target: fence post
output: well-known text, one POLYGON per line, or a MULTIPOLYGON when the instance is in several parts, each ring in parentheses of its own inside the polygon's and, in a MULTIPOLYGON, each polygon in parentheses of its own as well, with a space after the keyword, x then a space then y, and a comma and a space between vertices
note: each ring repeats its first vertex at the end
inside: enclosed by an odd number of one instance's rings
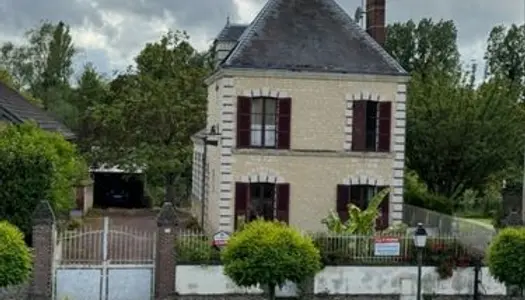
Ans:
POLYGON ((29 298, 33 300, 52 300, 54 284, 53 265, 56 229, 55 226, 55 216, 49 202, 44 200, 39 203, 34 211, 33 218, 32 237, 34 252, 34 264, 31 285, 29 291, 29 298))
POLYGON ((157 219, 157 227, 158 225, 157 237, 155 271, 155 300, 163 300, 175 292, 176 255, 175 250, 175 243, 177 223, 177 218, 172 202, 165 202, 162 207, 157 219))

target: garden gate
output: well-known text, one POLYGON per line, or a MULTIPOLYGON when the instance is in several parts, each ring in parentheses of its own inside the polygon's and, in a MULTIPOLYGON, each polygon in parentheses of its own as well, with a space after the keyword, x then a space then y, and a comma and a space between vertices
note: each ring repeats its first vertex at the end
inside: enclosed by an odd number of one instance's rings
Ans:
POLYGON ((139 300, 152 299, 154 292, 154 279, 156 235, 154 231, 146 231, 126 226, 110 225, 110 218, 104 217, 102 227, 85 227, 75 230, 68 230, 58 235, 55 256, 55 277, 54 300, 61 300, 68 299, 75 300, 139 300))

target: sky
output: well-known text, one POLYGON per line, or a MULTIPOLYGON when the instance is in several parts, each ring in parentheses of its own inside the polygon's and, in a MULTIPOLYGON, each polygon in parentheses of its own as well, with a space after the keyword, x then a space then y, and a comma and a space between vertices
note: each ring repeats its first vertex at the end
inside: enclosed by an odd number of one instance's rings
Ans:
MULTIPOLYGON (((80 53, 75 60, 76 69, 89 62, 93 63, 98 71, 109 75, 115 71, 122 70, 133 62, 133 58, 147 42, 157 41, 169 29, 187 31, 194 46, 200 50, 207 49, 215 36, 225 24, 228 15, 233 23, 249 23, 263 6, 266 0, 48 0, 44 1, 26 0, 0 0, 0 42, 11 41, 16 43, 23 41, 23 34, 26 30, 38 26, 40 20, 63 21, 70 25, 74 43, 79 48, 80 53)), ((474 60, 482 62, 487 35, 493 26, 524 22, 525 8, 525 0, 387 0, 387 23, 404 22, 410 19, 418 20, 425 17, 436 19, 454 20, 459 32, 459 45, 463 61, 468 63, 474 60)), ((352 16, 363 0, 336 0, 352 16)))

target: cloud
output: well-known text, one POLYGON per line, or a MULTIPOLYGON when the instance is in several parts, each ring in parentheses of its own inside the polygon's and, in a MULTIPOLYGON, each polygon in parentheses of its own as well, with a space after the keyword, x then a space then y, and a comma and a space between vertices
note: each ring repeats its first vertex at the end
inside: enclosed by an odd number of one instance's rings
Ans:
MULTIPOLYGON (((76 66, 92 60, 102 71, 109 73, 115 69, 121 69, 128 65, 145 43, 156 40, 169 29, 185 30, 190 34, 193 44, 199 49, 204 51, 224 24, 228 15, 233 22, 249 23, 260 9, 266 0, 69 0, 49 0, 45 1, 23 0, 0 0, 0 25, 2 29, 0 40, 20 41, 25 30, 37 26, 41 18, 53 21, 62 20, 69 24, 76 44, 81 49, 81 53, 77 58, 76 66)), ((392 22, 429 17, 436 19, 453 19, 459 29, 459 46, 464 60, 468 61, 472 59, 481 60, 484 52, 484 43, 492 26, 501 24, 522 23, 524 19, 524 0, 506 0, 502 1, 486 0, 442 0, 438 1, 422 0, 387 0, 387 21, 392 22)), ((363 0, 337 0, 351 15, 363 0)))

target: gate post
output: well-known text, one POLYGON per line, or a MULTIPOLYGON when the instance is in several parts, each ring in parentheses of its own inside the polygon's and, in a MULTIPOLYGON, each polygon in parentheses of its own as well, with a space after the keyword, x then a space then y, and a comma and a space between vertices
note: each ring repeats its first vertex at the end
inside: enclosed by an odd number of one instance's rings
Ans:
POLYGON ((157 219, 157 225, 158 229, 157 236, 155 271, 155 300, 164 300, 175 292, 175 283, 176 261, 175 244, 177 221, 175 210, 171 202, 165 202, 162 207, 157 219))
POLYGON ((48 201, 42 200, 37 206, 34 212, 33 217, 32 237, 34 252, 34 265, 33 269, 32 280, 29 291, 30 300, 52 300, 54 284, 54 272, 53 268, 54 258, 55 236, 56 232, 55 223, 55 217, 52 209, 48 201))

